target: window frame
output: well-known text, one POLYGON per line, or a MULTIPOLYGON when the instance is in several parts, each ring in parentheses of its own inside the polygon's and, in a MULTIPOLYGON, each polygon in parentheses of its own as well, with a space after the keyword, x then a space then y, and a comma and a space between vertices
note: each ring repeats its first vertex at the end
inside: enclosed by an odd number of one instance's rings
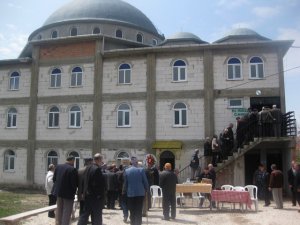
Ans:
POLYGON ((15 172, 16 157, 16 153, 12 150, 9 149, 5 151, 4 155, 4 159, 3 168, 4 172, 15 172), (10 154, 11 153, 13 154, 10 154))
POLYGON ((119 65, 118 70, 118 84, 121 85, 128 85, 132 84, 131 79, 132 81, 132 68, 130 64, 126 63, 123 63, 119 65), (123 66, 127 66, 130 68, 123 68, 125 69, 120 68, 123 66), (129 82, 126 82, 127 79, 125 78, 128 78, 127 76, 129 76, 129 80, 129 82), (121 77, 122 75, 123 81, 124 82, 120 82, 121 77), (125 74, 128 72, 129 72, 129 74, 125 74))
POLYGON ((53 89, 57 88, 61 88, 62 72, 63 71, 59 68, 53 68, 50 73, 50 88, 54 88, 53 89), (55 70, 59 70, 61 72, 59 73, 54 73, 55 70), (54 79, 54 86, 52 86, 52 79, 54 79), (58 86, 58 82, 59 80, 59 84, 58 86))
POLYGON ((249 79, 263 79, 265 78, 264 67, 264 62, 262 58, 257 56, 254 56, 250 58, 249 63, 249 79), (261 60, 261 62, 251 62, 252 58, 253 59, 256 58, 257 58, 261 60), (252 66, 256 67, 255 68, 255 77, 252 76, 252 66), (259 72, 260 69, 259 68, 260 64, 262 67, 262 77, 258 76, 260 75, 259 72))
POLYGON ((119 38, 123 38, 124 37, 123 32, 121 29, 117 29, 115 33, 115 37, 119 38), (120 34, 122 35, 118 35, 118 33, 120 34))
POLYGON ((152 39, 152 44, 153 46, 157 46, 158 44, 158 40, 156 39, 152 39))
POLYGON ((73 163, 74 168, 78 169, 76 170, 80 169, 80 156, 78 152, 76 151, 72 151, 67 155, 69 156, 73 155, 75 158, 74 165, 73 163))
POLYGON ((17 118, 18 110, 17 112, 16 108, 12 107, 7 110, 7 115, 6 128, 12 129, 17 128, 17 118), (14 110, 14 112, 10 112, 13 110, 14 110))
POLYGON ((53 106, 49 109, 48 114, 48 128, 51 129, 59 128, 59 124, 60 120, 59 120, 60 115, 60 111, 59 107, 55 106, 53 106), (56 108, 57 108, 58 111, 50 111, 55 108, 56 108), (52 121, 52 124, 49 123, 52 121), (51 120, 50 118, 51 116, 51 120), (56 124, 58 125, 55 125, 56 124))
POLYGON ((73 128, 76 129, 81 128, 81 108, 77 105, 72 105, 74 106, 70 107, 69 112, 69 128, 73 128), (71 110, 76 107, 77 107, 78 107, 79 110, 71 110), (74 124, 72 124, 72 120, 74 120, 74 124), (79 121, 79 123, 79 124, 76 123, 79 121), (75 117, 74 118, 74 119, 71 118, 75 117), (78 116, 79 118, 79 119, 78 121, 78 116))
POLYGON ((129 104, 127 103, 120 103, 117 109, 117 127, 120 128, 127 128, 131 127, 131 108, 129 104), (119 109, 123 106, 127 106, 129 108, 125 109, 119 109), (128 120, 128 124, 126 124, 126 119, 128 120), (120 115, 121 117, 121 122, 120 119, 120 115), (119 123, 120 122, 122 123, 119 123))
POLYGON ((77 66, 73 68, 71 72, 70 81, 70 87, 82 87, 83 85, 83 71, 81 67, 77 66), (78 72, 74 72, 75 68, 76 70, 78 68, 82 71, 78 72), (75 75, 75 84, 71 84, 73 83, 73 78, 75 75), (78 84, 79 82, 78 81, 79 79, 81 83, 79 84, 78 84))
POLYGON ((228 106, 226 106, 230 109, 243 108, 244 107, 244 103, 243 98, 231 98, 229 99, 228 100, 228 106), (239 105, 233 105, 232 106, 231 101, 238 101, 236 100, 241 101, 241 104, 239 105))
POLYGON ((58 165, 58 159, 59 159, 57 151, 53 150, 50 150, 47 154, 47 161, 46 170, 48 170, 49 165, 52 164, 56 166, 58 165), (50 156, 49 154, 51 153, 55 153, 56 155, 57 156, 52 155, 50 156))
POLYGON ((78 28, 76 27, 72 27, 70 30, 70 36, 74 37, 77 36, 78 36, 78 28), (74 33, 76 30, 76 34, 74 33))
POLYGON ((237 57, 230 57, 227 61, 227 80, 231 81, 234 80, 243 80, 242 67, 242 61, 237 57), (232 63, 228 62, 231 60, 237 60, 240 62, 238 63, 232 63), (240 77, 237 77, 237 73, 236 72, 237 67, 239 67, 239 69, 240 77), (229 77, 230 74, 229 69, 231 66, 232 68, 232 78, 229 77))
POLYGON ((53 30, 51 33, 51 38, 54 39, 58 38, 58 31, 57 30, 53 30), (56 35, 57 36, 54 35, 55 33, 56 35))
POLYGON ((20 86, 20 73, 17 71, 12 71, 14 72, 10 73, 9 78, 9 90, 12 91, 18 91, 20 86))
POLYGON ((175 60, 172 66, 172 82, 186 82, 187 80, 187 65, 186 61, 181 59, 176 59, 178 60, 175 60), (186 65, 183 66, 183 65, 176 66, 175 64, 181 62, 182 62, 186 65), (184 69, 184 79, 182 79, 182 69, 184 69), (175 75, 176 77, 175 71, 177 71, 177 80, 175 80, 175 75))
POLYGON ((139 43, 144 43, 144 37, 142 33, 138 33, 136 36, 136 41, 139 43), (140 37, 141 40, 139 40, 140 37))
POLYGON ((188 125, 188 114, 187 105, 185 103, 181 102, 176 102, 173 107, 173 110, 174 114, 173 112, 174 117, 173 122, 173 127, 187 127, 188 125), (182 104, 186 107, 179 108, 176 108, 176 105, 180 105, 178 104, 182 104), (183 123, 184 121, 183 117, 184 115, 185 114, 185 124, 183 123), (176 123, 177 117, 177 112, 178 114, 178 123, 176 123), (183 113, 184 111, 185 113, 183 113))
POLYGON ((100 27, 93 27, 92 34, 96 35, 101 34, 101 30, 100 27), (95 30, 97 29, 100 31, 96 33, 95 30))

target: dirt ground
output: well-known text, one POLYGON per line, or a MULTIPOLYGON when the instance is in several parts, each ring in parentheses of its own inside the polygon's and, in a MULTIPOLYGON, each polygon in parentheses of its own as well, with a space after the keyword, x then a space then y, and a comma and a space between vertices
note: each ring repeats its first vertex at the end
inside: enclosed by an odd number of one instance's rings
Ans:
MULTIPOLYGON (((284 209, 274 209, 275 204, 273 203, 268 207, 263 207, 264 202, 260 201, 259 204, 258 212, 255 212, 254 209, 242 212, 237 205, 236 210, 232 210, 229 204, 225 204, 223 208, 218 210, 214 208, 211 212, 208 208, 200 208, 192 207, 177 208, 177 215, 175 220, 167 221, 162 220, 162 208, 151 208, 147 217, 143 217, 143 224, 148 225, 178 225, 182 224, 191 225, 214 225, 218 224, 223 225, 238 225, 242 224, 253 225, 300 225, 300 214, 298 211, 300 207, 293 207, 290 201, 284 201, 284 209)), ((122 212, 121 210, 111 210, 103 209, 103 225, 119 225, 124 224, 122 212)), ((22 225, 55 225, 54 219, 47 218, 47 214, 42 214, 23 221, 22 225)), ((76 212, 76 219, 72 221, 71 225, 76 225, 78 217, 78 209, 76 212)))

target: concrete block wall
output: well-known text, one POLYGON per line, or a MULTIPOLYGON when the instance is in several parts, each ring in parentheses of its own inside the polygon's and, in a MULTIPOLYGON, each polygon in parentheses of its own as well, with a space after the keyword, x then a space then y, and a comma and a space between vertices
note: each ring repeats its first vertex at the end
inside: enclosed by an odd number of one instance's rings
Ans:
POLYGON ((146 134, 146 105, 145 101, 140 101, 136 100, 136 101, 119 102, 115 101, 109 102, 103 102, 102 125, 102 131, 101 136, 103 140, 145 140, 146 134), (118 106, 122 103, 126 103, 130 105, 131 109, 131 118, 130 116, 131 126, 129 127, 117 127, 117 112, 118 106))
POLYGON ((204 139, 204 109, 203 111, 204 104, 203 99, 170 99, 166 100, 158 100, 156 103, 156 139, 161 140, 170 140, 174 139, 183 140, 200 139, 204 139), (182 102, 186 104, 187 108, 187 125, 189 126, 183 127, 174 127, 174 114, 173 105, 178 102, 182 102))
POLYGON ((27 140, 28 136, 28 128, 29 110, 29 106, 27 105, 0 105, 0 140, 27 140), (16 109, 17 111, 17 115, 16 128, 7 128, 7 111, 12 107, 16 109))
POLYGON ((94 64, 75 64, 71 65, 69 64, 67 65, 54 65, 50 67, 49 66, 45 67, 40 67, 39 76, 38 97, 54 96, 59 96, 64 95, 62 96, 74 95, 93 94, 94 88, 94 64), (72 69, 77 66, 81 68, 83 72, 82 75, 82 85, 77 87, 71 87, 71 77, 72 69), (61 76, 61 87, 56 88, 50 87, 50 79, 51 71, 55 68, 60 68, 62 73, 61 76))
POLYGON ((200 90, 204 88, 204 84, 203 57, 200 55, 192 54, 176 54, 161 54, 157 56, 156 61, 156 91, 165 91, 186 90, 200 90), (173 82, 173 63, 177 60, 185 60, 187 65, 186 72, 187 77, 187 81, 179 82, 173 82))
POLYGON ((9 69, 0 69, 0 94, 1 98, 10 98, 29 97, 30 95, 31 73, 31 72, 30 68, 21 68, 17 66, 13 66, 9 69), (9 90, 9 81, 11 73, 15 71, 20 73, 19 82, 19 89, 17 90, 9 90))
POLYGON ((110 60, 110 59, 104 61, 103 68, 103 93, 123 93, 142 92, 146 92, 146 80, 147 82, 146 71, 147 67, 146 62, 146 58, 140 57, 142 58, 132 58, 128 57, 126 58, 122 58, 110 60), (118 84, 119 70, 119 66, 124 63, 131 65, 131 84, 118 84))
POLYGON ((55 104, 60 109, 59 122, 59 128, 48 128, 48 113, 50 108, 54 105, 52 104, 39 104, 37 108, 37 126, 36 131, 37 129, 36 139, 39 140, 92 140, 93 124, 93 103, 80 103, 73 104, 75 103, 65 104, 55 104), (75 105, 78 105, 81 109, 81 128, 69 128, 69 112, 70 108, 75 105))
POLYGON ((8 147, 0 147, 0 165, 2 165, 2 168, 0 174, 0 179, 1 183, 18 184, 26 184, 27 180, 27 173, 26 175, 27 167, 27 150, 26 148, 8 147), (12 150, 15 154, 15 170, 13 171, 4 171, 4 155, 7 150, 12 150))

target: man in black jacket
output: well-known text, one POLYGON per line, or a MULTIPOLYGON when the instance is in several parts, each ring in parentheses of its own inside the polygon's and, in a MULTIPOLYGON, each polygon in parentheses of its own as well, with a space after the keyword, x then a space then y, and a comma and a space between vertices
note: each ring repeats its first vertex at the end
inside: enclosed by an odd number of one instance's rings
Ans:
POLYGON ((103 198, 104 200, 105 183, 105 179, 102 173, 101 164, 102 166, 102 159, 103 159, 101 154, 97 153, 94 157, 94 161, 93 164, 87 167, 85 172, 83 184, 83 196, 85 203, 83 212, 78 221, 78 225, 86 225, 88 221, 89 216, 91 215, 92 223, 94 225, 102 225, 102 211, 104 203, 103 198))
POLYGON ((163 219, 167 220, 171 219, 169 214, 170 210, 170 205, 171 207, 171 218, 175 220, 176 214, 176 185, 178 181, 177 177, 171 169, 172 169, 171 165, 170 163, 166 163, 164 167, 165 170, 160 174, 159 184, 162 189, 163 197, 163 213, 164 217, 163 219))
POLYGON ((292 195, 292 205, 295 206, 296 206, 296 201, 297 189, 295 185, 296 168, 296 164, 295 161, 292 161, 291 163, 291 167, 288 171, 287 173, 288 177, 288 181, 289 187, 291 191, 292 195))
POLYGON ((69 156, 66 161, 66 163, 58 165, 55 170, 53 178, 54 186, 54 190, 53 194, 57 197, 57 201, 56 224, 58 225, 69 225, 72 211, 73 207, 74 199, 77 187, 78 179, 78 173, 76 169, 73 165, 74 165, 75 157, 73 156, 69 156))

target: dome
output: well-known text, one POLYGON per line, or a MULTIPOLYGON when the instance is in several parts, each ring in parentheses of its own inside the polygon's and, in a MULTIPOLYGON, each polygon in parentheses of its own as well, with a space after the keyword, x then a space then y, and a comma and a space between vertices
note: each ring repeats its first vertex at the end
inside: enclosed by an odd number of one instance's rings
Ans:
POLYGON ((208 43, 202 40, 196 35, 192 33, 188 32, 179 32, 172 35, 167 38, 166 39, 162 44, 162 45, 171 44, 169 43, 174 43, 178 44, 179 42, 183 44, 201 44, 208 43))
POLYGON ((63 22, 76 21, 95 20, 113 22, 130 25, 141 29, 157 35, 158 31, 150 20, 139 10, 133 6, 121 0, 74 0, 54 12, 45 22, 43 26, 48 26, 54 24, 63 22))
POLYGON ((246 28, 236 28, 226 33, 224 37, 216 41, 216 43, 225 42, 229 40, 231 40, 236 41, 237 39, 242 40, 240 39, 244 39, 251 40, 249 39, 256 40, 270 40, 267 38, 262 36, 256 32, 250 29, 246 28))
POLYGON ((193 39, 202 41, 201 40, 197 35, 196 35, 192 33, 188 32, 179 32, 177 33, 176 33, 167 38, 168 39, 193 39))

